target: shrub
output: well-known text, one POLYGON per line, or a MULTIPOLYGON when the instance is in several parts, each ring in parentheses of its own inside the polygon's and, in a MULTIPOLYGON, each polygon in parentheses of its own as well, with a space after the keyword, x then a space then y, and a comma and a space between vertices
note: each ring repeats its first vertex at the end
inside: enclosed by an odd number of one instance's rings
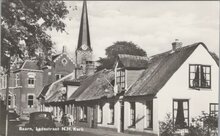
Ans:
POLYGON ((172 124, 174 124, 172 119, 171 114, 167 114, 165 121, 163 121, 159 122, 160 136, 173 136, 175 131, 174 125, 172 124))
MULTIPOLYGON (((215 136, 219 135, 217 133, 218 123, 218 119, 217 115, 211 115, 203 112, 202 115, 192 119, 190 126, 188 128, 188 133, 185 134, 185 136, 215 136)), ((167 114, 165 121, 163 121, 159 122, 160 136, 175 136, 178 135, 174 132, 179 129, 175 127, 174 124, 171 114, 167 114)))

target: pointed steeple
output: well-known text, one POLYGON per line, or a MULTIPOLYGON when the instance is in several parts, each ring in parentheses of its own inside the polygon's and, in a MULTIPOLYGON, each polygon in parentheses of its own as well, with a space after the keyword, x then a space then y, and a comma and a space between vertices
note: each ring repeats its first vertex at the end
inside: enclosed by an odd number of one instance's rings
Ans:
POLYGON ((83 1, 83 5, 81 19, 80 27, 79 32, 79 36, 78 41, 77 50, 92 50, 90 42, 89 24, 88 19, 87 6, 86 1, 83 1))

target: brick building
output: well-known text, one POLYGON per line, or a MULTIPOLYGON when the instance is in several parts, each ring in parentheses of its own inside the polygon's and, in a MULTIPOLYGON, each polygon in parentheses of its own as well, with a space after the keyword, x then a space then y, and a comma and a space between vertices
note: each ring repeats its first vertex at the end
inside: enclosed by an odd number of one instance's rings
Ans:
MULTIPOLYGON (((14 61, 11 67, 9 89, 9 108, 15 109, 18 113, 23 114, 27 114, 31 112, 38 111, 40 110, 40 102, 36 99, 39 95, 42 96, 41 92, 42 92, 43 88, 46 88, 55 82, 62 81, 61 79, 67 77, 70 73, 72 78, 78 78, 82 76, 85 76, 93 74, 95 70, 93 59, 93 53, 90 41, 89 28, 87 10, 86 6, 86 2, 84 0, 81 21, 79 35, 78 45, 75 51, 75 61, 66 53, 65 47, 63 47, 62 53, 52 56, 51 62, 47 64, 42 67, 39 66, 37 61, 33 59, 27 59, 22 61, 14 60, 14 61)), ((6 92, 6 74, 0 74, 0 94, 5 100, 6 92)))

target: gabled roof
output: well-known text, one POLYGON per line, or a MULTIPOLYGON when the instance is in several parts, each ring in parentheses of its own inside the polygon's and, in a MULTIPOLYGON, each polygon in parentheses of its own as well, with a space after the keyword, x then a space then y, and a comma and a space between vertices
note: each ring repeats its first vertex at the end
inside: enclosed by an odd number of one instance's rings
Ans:
POLYGON ((119 65, 122 65, 124 68, 129 69, 146 69, 148 64, 148 58, 145 56, 139 56, 124 54, 119 54, 118 57, 119 65))
POLYGON ((36 60, 25 60, 22 66, 21 67, 21 71, 23 69, 36 70, 41 70, 38 64, 37 65, 38 61, 36 60))
POLYGON ((125 94, 125 96, 132 96, 151 95, 156 95, 158 91, 162 88, 171 77, 186 60, 194 51, 199 45, 201 45, 209 52, 205 44, 201 43, 196 43, 191 45, 180 48, 175 51, 170 51, 156 55, 152 56, 152 58, 148 67, 141 75, 137 81, 133 84, 125 94))
POLYGON ((111 83, 114 79, 114 72, 110 70, 104 70, 100 71, 91 76, 87 77, 82 83, 80 87, 70 96, 69 100, 83 101, 90 100, 98 99, 105 96, 107 97, 113 95, 113 87, 111 84, 111 83), (107 93, 106 91, 107 89, 107 93))

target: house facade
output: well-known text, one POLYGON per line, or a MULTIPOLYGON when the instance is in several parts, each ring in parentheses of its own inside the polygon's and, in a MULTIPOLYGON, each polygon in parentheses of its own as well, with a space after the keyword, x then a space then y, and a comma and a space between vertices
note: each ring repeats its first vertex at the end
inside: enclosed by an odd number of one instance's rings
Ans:
MULTIPOLYGON (((56 56, 57 57, 52 60, 53 65, 43 67, 43 68, 38 65, 38 61, 33 59, 29 59, 22 61, 15 61, 11 68, 9 83, 9 90, 8 103, 9 108, 15 109, 19 114, 28 114, 35 111, 38 111, 40 107, 39 108, 39 103, 37 99, 36 99, 43 88, 44 86, 61 78, 67 75, 68 74, 73 72, 74 64, 73 62, 68 56, 65 52, 62 53, 56 56)), ((7 76, 6 74, 2 74, 0 78, 0 93, 4 100, 5 99, 7 82, 7 76)))
MULTIPOLYGON (((129 131, 143 132, 144 131, 148 133, 159 134, 159 121, 165 121, 168 113, 172 118, 174 124, 179 130, 187 128, 190 124, 193 118, 197 117, 202 114, 202 112, 213 114, 217 114, 218 100, 218 65, 212 55, 203 43, 197 43, 189 46, 175 48, 170 51, 160 54, 151 57, 150 63, 148 67, 139 78, 124 95, 125 105, 125 111, 129 111, 124 114, 125 121, 124 123, 125 128, 129 131)), ((172 44, 182 44, 179 42, 175 42, 172 44)))
MULTIPOLYGON (((102 72, 101 77, 99 72, 91 76, 88 76, 72 94, 66 102, 69 102, 65 108, 66 113, 73 115, 76 125, 109 129, 117 132, 146 134, 151 135, 159 135, 159 123, 165 120, 169 114, 174 124, 178 129, 177 133, 187 129, 187 128, 192 122, 192 118, 196 118, 204 112, 212 115, 214 114, 218 114, 218 65, 218 61, 203 43, 197 43, 182 47, 180 42, 174 41, 172 50, 152 56, 149 58, 145 57, 120 54, 115 64, 115 67, 112 74, 113 78, 107 78, 108 73, 102 72), (100 82, 106 80, 106 83, 100 82)), ((66 86, 71 86, 70 84, 66 86)))

